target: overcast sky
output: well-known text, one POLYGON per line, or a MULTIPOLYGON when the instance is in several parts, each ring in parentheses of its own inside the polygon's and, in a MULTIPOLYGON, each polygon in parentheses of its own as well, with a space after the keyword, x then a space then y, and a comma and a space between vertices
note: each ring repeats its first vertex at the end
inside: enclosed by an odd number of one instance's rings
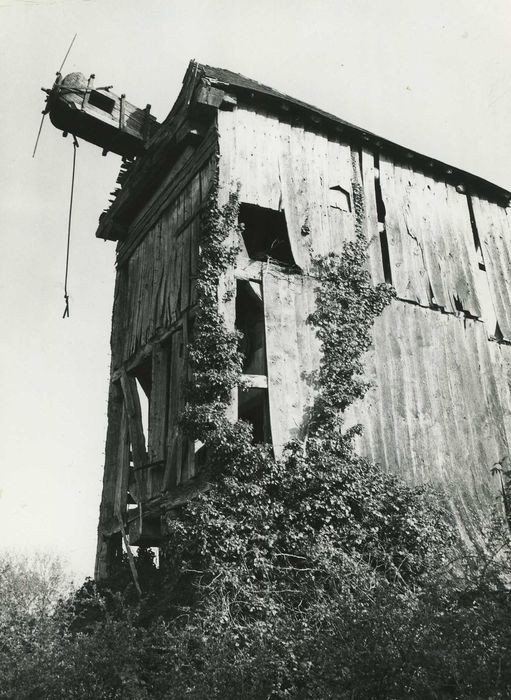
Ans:
POLYGON ((39 87, 50 87, 73 35, 79 33, 63 72, 96 73, 96 85, 114 85, 114 91, 140 107, 151 102, 153 112, 161 121, 172 107, 190 58, 239 72, 415 150, 477 174, 511 190, 511 2, 505 0, 257 0, 0 0, 0 212, 1 220, 0 291, 0 403, 0 548, 53 551, 63 555, 78 578, 92 574, 103 462, 109 365, 109 332, 114 276, 114 244, 94 239, 98 218, 113 188, 121 159, 82 142, 78 154, 69 284, 72 316, 63 321, 63 283, 73 143, 46 122, 35 161, 30 158, 45 98, 39 87))

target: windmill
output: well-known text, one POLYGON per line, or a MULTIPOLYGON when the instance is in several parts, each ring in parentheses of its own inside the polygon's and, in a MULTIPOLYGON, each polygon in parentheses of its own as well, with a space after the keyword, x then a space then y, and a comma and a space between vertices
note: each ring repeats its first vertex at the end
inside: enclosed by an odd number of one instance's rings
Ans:
POLYGON ((87 78, 83 73, 73 72, 63 77, 63 67, 75 40, 76 34, 69 47, 52 87, 42 89, 46 94, 46 102, 33 153, 34 158, 46 115, 48 114, 53 125, 63 132, 64 137, 71 133, 75 138, 80 138, 102 148, 104 156, 110 151, 130 160, 142 153, 148 140, 159 126, 154 116, 150 114, 151 104, 142 109, 128 102, 124 94, 118 96, 111 92, 112 86, 96 87, 94 73, 87 78))
POLYGON ((143 152, 148 141, 160 124, 150 112, 151 105, 141 109, 128 102, 122 93, 120 97, 111 92, 112 86, 96 87, 94 73, 87 79, 83 73, 73 72, 63 77, 62 73, 64 65, 76 38, 75 34, 58 71, 52 88, 41 88, 46 94, 46 99, 32 157, 35 157, 39 140, 47 113, 53 125, 63 132, 63 136, 72 135, 74 147, 68 225, 64 290, 65 308, 63 317, 69 317, 69 297, 67 285, 68 280, 70 240, 77 147, 80 138, 101 148, 103 155, 112 152, 122 156, 123 161, 131 161, 143 152))

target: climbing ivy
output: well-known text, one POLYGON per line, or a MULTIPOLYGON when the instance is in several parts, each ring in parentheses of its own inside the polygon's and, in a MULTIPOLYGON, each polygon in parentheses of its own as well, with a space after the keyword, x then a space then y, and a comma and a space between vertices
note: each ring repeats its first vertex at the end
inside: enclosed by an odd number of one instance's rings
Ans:
POLYGON ((253 444, 250 426, 242 421, 233 423, 225 417, 232 391, 241 381, 242 363, 237 332, 228 331, 219 308, 220 281, 234 261, 236 236, 242 233, 237 221, 238 195, 232 195, 225 207, 219 208, 214 191, 203 225, 198 283, 198 311, 190 351, 193 376, 183 423, 189 435, 202 441, 207 449, 210 490, 186 504, 167 523, 166 559, 172 572, 173 588, 178 598, 203 600, 210 581, 230 581, 250 609, 256 610, 254 586, 266 592, 268 584, 278 598, 284 590, 296 590, 301 598, 331 576, 331 558, 346 554, 361 556, 386 575, 404 580, 417 577, 425 570, 432 546, 449 539, 440 505, 426 489, 413 489, 357 455, 352 442, 356 429, 342 433, 342 412, 356 399, 364 395, 368 385, 361 379, 364 352, 370 347, 372 322, 391 300, 394 291, 386 284, 373 286, 366 265, 366 247, 360 215, 357 219, 354 240, 345 244, 342 253, 314 259, 314 273, 317 280, 316 310, 309 319, 321 342, 323 353, 316 379, 317 394, 306 444, 299 440, 290 442, 283 460, 274 459, 270 446, 253 444))
POLYGON ((232 193, 224 207, 218 205, 218 185, 214 185, 201 221, 200 252, 196 284, 196 311, 189 351, 189 361, 192 377, 188 387, 188 404, 182 420, 183 427, 189 436, 207 443, 209 434, 216 429, 223 420, 234 388, 240 384, 242 372, 243 360, 238 348, 240 334, 227 328, 218 306, 227 301, 231 292, 225 291, 222 298, 220 282, 226 271, 234 266, 238 248, 238 241, 242 230, 238 222, 239 200, 238 193, 232 193))

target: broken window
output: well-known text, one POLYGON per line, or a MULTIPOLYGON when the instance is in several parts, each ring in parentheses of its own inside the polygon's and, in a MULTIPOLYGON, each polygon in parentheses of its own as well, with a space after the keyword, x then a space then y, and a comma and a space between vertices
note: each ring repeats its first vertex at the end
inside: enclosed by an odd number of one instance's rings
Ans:
POLYGON ((243 373, 254 375, 266 375, 265 335, 264 324, 264 310, 262 296, 262 285, 256 282, 246 281, 238 281, 236 299, 236 328, 241 334, 240 349, 244 357, 243 368, 243 373))
POLYGON ((271 442, 271 433, 269 416, 268 395, 267 389, 250 387, 246 389, 239 389, 238 394, 238 418, 247 422, 252 426, 254 443, 267 443, 271 442))
POLYGON ((245 203, 241 203, 239 211, 239 222, 244 225, 243 240, 249 257, 255 260, 267 260, 268 258, 286 265, 295 265, 289 239, 286 220, 284 212, 245 203))

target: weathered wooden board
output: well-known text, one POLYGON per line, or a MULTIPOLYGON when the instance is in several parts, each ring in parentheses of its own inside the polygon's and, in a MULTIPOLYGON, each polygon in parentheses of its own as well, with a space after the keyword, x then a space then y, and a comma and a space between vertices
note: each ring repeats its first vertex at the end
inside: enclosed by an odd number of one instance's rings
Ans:
POLYGON ((121 390, 117 382, 111 382, 110 387, 108 405, 108 422, 105 451, 105 464, 103 476, 103 487, 100 511, 99 529, 102 533, 107 534, 117 531, 117 521, 114 517, 114 506, 116 502, 119 470, 119 451, 122 440, 124 426, 123 421, 123 399, 121 390))
POLYGON ((129 429, 127 411, 123 403, 121 418, 119 441, 117 447, 116 463, 117 468, 114 505, 113 506, 113 516, 115 521, 115 531, 119 531, 119 520, 123 518, 126 512, 127 498, 130 467, 130 448, 129 429))
POLYGON ((511 219, 510 210, 481 198, 472 196, 472 203, 476 225, 483 251, 484 260, 492 299, 498 324, 503 337, 507 341, 511 341, 511 286, 510 282, 511 264, 511 219))
POLYGON ((176 323, 190 306, 194 285, 191 275, 196 275, 197 264, 199 220, 202 203, 208 195, 216 165, 216 157, 210 159, 203 170, 194 177, 153 225, 118 271, 118 278, 124 282, 118 287, 125 303, 116 306, 117 325, 121 327, 117 335, 119 339, 118 347, 113 354, 114 370, 118 369, 122 363, 128 360, 158 333, 176 323))
POLYGON ((383 201, 385 208, 385 223, 391 264, 392 280, 399 298, 415 302, 423 306, 439 306, 449 312, 464 311, 473 316, 480 317, 481 310, 477 292, 477 258, 466 197, 450 185, 382 157, 379 164, 380 182, 383 201))
POLYGON ((155 466, 148 469, 146 479, 146 492, 149 497, 156 494, 161 487, 161 480, 157 476, 162 473, 166 454, 167 424, 169 381, 168 383, 170 351, 168 343, 159 344, 153 349, 152 358, 152 374, 151 391, 149 405, 149 423, 150 429, 148 435, 148 455, 149 463, 155 466))
POLYGON ((453 511, 470 538, 479 538, 478 527, 499 493, 499 485, 491 474, 492 466, 509 453, 510 404, 509 399, 509 364, 506 377, 502 368, 510 357, 503 358, 500 366, 495 361, 496 345, 488 342, 482 322, 435 311, 395 300, 374 325, 374 348, 368 353, 365 366, 368 379, 374 384, 364 399, 351 407, 346 417, 348 425, 360 421, 365 428, 360 447, 364 454, 414 484, 431 482, 443 490, 453 511))
POLYGON ((363 218, 364 226, 364 233, 367 243, 368 268, 371 274, 373 282, 380 283, 385 281, 384 269, 383 265, 376 195, 376 178, 375 159, 374 154, 366 149, 363 149, 361 153, 361 165, 360 182, 362 189, 364 204, 363 218))
POLYGON ((305 321, 314 308, 315 297, 314 292, 315 281, 310 278, 297 275, 288 275, 267 268, 263 275, 263 296, 264 302, 269 404, 272 439, 275 455, 279 458, 285 445, 291 438, 303 438, 303 430, 308 410, 312 404, 313 394, 311 373, 319 366, 320 348, 313 328, 305 321))
POLYGON ((186 340, 182 326, 172 334, 170 342, 170 364, 168 400, 168 415, 167 444, 165 470, 163 480, 163 488, 167 489, 178 485, 182 481, 183 473, 183 461, 187 454, 187 446, 181 432, 179 423, 185 400, 184 396, 187 378, 186 367, 186 359, 187 349, 185 345, 186 340))
POLYGON ((339 250, 343 241, 352 237, 354 230, 354 211, 352 183, 354 176, 349 145, 328 139, 299 125, 281 121, 263 111, 245 108, 219 112, 218 119, 220 158, 219 169, 220 192, 233 192, 240 183, 240 198, 242 202, 285 212, 291 248, 295 262, 305 271, 309 271, 311 254, 323 254, 339 250), (346 193, 346 206, 340 207, 332 204, 332 188, 342 188, 346 193))

